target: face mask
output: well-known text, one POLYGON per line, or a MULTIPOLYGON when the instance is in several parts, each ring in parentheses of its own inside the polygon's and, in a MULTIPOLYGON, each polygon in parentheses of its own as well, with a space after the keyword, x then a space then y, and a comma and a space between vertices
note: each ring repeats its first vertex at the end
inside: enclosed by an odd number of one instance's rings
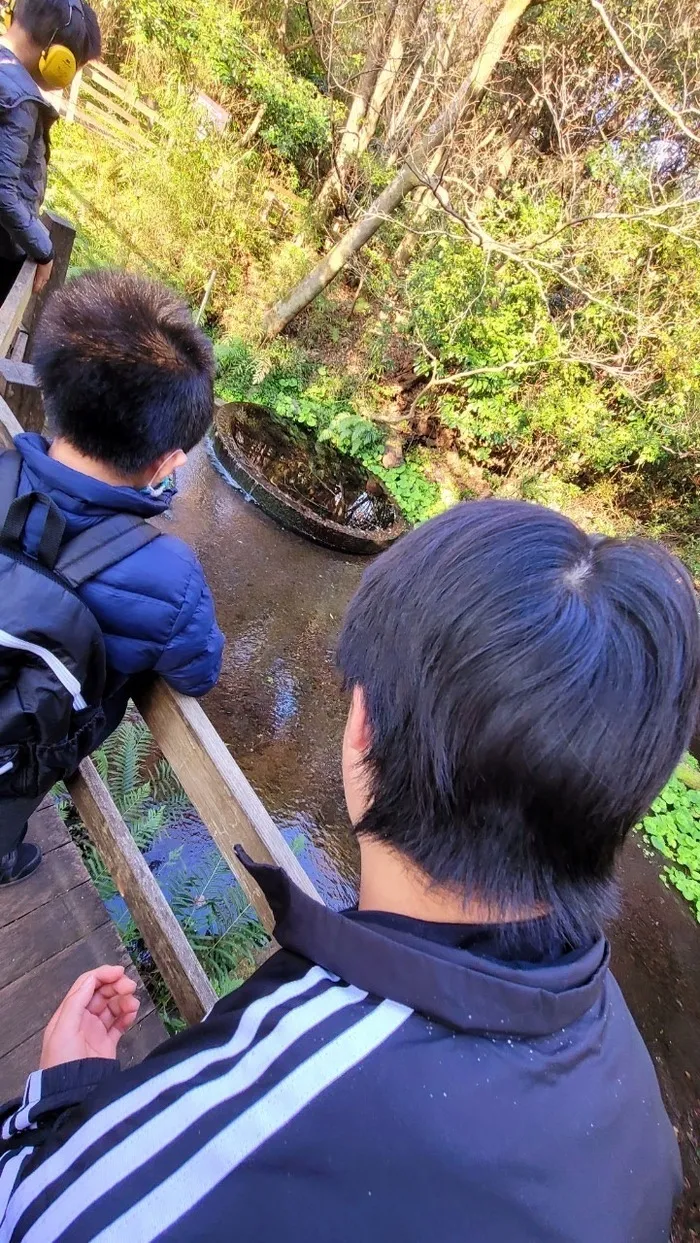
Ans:
POLYGON ((158 499, 168 492, 175 491, 176 483, 176 477, 174 472, 164 478, 158 485, 150 484, 139 490, 142 494, 152 499, 158 499))
MULTIPOLYGON (((174 492, 176 487, 176 478, 175 471, 173 471, 158 483, 154 484, 153 478, 147 486, 140 489, 140 493, 152 499, 158 499, 169 492, 174 492)), ((177 456, 177 453, 171 453, 165 460, 163 465, 173 457, 177 456)))

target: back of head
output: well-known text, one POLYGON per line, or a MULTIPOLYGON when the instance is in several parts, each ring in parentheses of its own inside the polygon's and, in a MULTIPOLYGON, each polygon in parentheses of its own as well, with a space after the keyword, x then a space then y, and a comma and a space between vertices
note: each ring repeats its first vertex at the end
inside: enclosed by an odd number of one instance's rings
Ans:
POLYGON ((53 42, 59 42, 71 50, 79 67, 99 58, 101 51, 101 36, 97 16, 86 0, 16 0, 13 18, 30 36, 35 44, 45 50, 53 42))
POLYGON ((347 684, 363 687, 373 740, 366 761, 373 802, 357 829, 394 846, 436 881, 488 902, 495 911, 550 909, 559 933, 577 939, 590 934, 608 914, 615 857, 627 834, 657 795, 689 743, 700 703, 700 625, 693 583, 680 563, 658 545, 642 541, 590 537, 562 515, 527 503, 490 500, 459 505, 412 532, 370 566, 349 608, 339 644, 339 663, 347 684))
POLYGON ((159 458, 179 448, 188 453, 204 436, 213 416, 214 353, 207 337, 195 326, 185 301, 169 288, 125 272, 99 270, 69 282, 49 299, 39 326, 33 361, 40 381, 50 428, 86 456, 109 464, 126 477, 137 474, 159 458))

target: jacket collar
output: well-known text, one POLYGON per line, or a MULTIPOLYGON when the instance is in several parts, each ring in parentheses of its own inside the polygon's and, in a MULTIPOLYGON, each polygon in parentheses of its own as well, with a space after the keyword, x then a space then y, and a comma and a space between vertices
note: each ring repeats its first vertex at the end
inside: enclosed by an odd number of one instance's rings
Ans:
POLYGON ((58 116, 58 112, 45 96, 26 68, 8 47, 0 46, 0 107, 5 109, 15 107, 20 103, 31 99, 48 111, 54 118, 58 116))
POLYGON ((609 962, 609 947, 602 935, 588 950, 554 964, 528 969, 479 957, 466 950, 452 951, 448 957, 441 955, 439 948, 418 938, 397 941, 374 927, 339 915, 308 896, 291 883, 281 868, 254 864, 239 846, 236 852, 265 895, 275 917, 275 937, 281 947, 301 955, 367 992, 405 1005, 414 1010, 466 1032, 535 1037, 553 1034, 576 1022, 602 999, 609 962))
POLYGON ((144 518, 154 517, 164 512, 172 501, 174 492, 160 498, 152 498, 131 487, 116 487, 74 470, 48 456, 49 443, 41 436, 31 433, 23 433, 15 438, 15 447, 21 455, 33 489, 48 492, 61 507, 73 513, 89 507, 97 514, 113 511, 133 513, 144 518))

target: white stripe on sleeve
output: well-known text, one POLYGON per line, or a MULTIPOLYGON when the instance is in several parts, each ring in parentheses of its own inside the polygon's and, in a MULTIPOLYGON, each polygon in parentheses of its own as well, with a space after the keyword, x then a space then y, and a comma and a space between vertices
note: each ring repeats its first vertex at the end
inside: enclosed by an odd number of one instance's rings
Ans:
POLYGON ((15 1226, 26 1209, 59 1178, 95 1143, 106 1138, 110 1130, 156 1099, 161 1093, 185 1083, 198 1075, 202 1070, 240 1055, 252 1044, 263 1021, 274 1009, 304 994, 323 981, 337 982, 337 977, 315 965, 304 976, 282 985, 273 993, 257 999, 244 1011, 230 1040, 222 1046, 205 1048, 180 1062, 170 1066, 139 1085, 123 1097, 116 1099, 89 1119, 54 1153, 20 1184, 9 1205, 5 1228, 0 1234, 0 1243, 7 1243, 15 1226))
POLYGON ((31 1073, 26 1081, 22 1104, 19 1109, 4 1122, 1 1134, 3 1139, 7 1140, 20 1129, 27 1127, 29 1119, 29 1107, 40 1099, 41 1093, 42 1072, 40 1070, 31 1073))
POLYGON ((2 1224, 4 1223, 7 1206, 21 1169, 22 1164, 34 1150, 33 1148, 26 1148, 20 1151, 8 1156, 0 1166, 0 1228, 2 1240, 6 1237, 2 1224))
POLYGON ((263 1144, 286 1125, 319 1095, 382 1044, 405 1022, 413 1011, 392 1001, 384 1001, 363 1018, 310 1057, 199 1150, 167 1179, 96 1236, 92 1243, 122 1243, 126 1237, 130 1243, 151 1243, 172 1226, 263 1144))

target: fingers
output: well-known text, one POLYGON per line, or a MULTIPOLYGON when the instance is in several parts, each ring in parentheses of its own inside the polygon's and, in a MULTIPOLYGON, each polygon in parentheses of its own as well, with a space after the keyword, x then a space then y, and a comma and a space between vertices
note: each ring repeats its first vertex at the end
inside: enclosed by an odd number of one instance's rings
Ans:
POLYGON ((140 1004, 139 999, 135 998, 125 998, 122 1003, 122 1013, 115 1021, 114 1025, 122 1036, 132 1026, 136 1019, 140 1008, 140 1004))
POLYGON ((125 979, 125 971, 123 966, 114 966, 104 965, 86 972, 79 976, 69 991, 65 1000, 69 998, 78 990, 83 988, 89 979, 92 984, 93 992, 102 986, 109 987, 116 987, 121 979, 125 979))
POLYGON ((98 1013, 102 1006, 103 1002, 108 1001, 116 997, 127 996, 132 995, 135 991, 137 986, 135 981, 124 975, 113 983, 106 983, 99 986, 96 990, 93 1000, 90 1005, 90 1009, 92 1013, 98 1013))

